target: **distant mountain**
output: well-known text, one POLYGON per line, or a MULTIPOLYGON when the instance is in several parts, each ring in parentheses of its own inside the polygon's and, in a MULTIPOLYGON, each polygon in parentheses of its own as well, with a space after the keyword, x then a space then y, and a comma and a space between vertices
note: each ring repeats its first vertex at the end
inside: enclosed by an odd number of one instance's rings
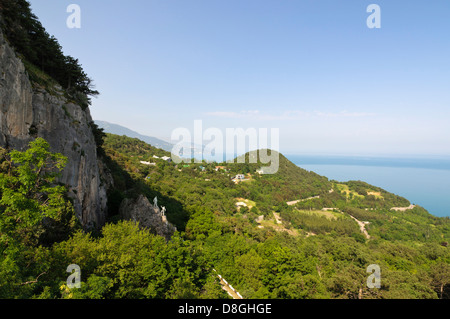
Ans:
POLYGON ((111 123, 105 121, 95 120, 95 124, 97 124, 100 128, 104 129, 104 132, 107 133, 114 134, 122 136, 123 135, 133 138, 137 138, 157 148, 159 148, 169 152, 173 149, 173 144, 167 142, 157 138, 149 136, 143 135, 130 129, 120 125, 111 123))

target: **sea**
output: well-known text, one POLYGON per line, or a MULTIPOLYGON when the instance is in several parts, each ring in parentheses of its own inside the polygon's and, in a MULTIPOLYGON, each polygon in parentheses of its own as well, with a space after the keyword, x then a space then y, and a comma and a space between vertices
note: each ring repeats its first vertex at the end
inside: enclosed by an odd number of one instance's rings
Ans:
POLYGON ((363 181, 405 198, 413 204, 422 206, 432 215, 440 217, 450 217, 450 158, 401 158, 379 157, 320 156, 283 154, 293 163, 302 168, 326 177, 331 180, 342 182, 353 180, 363 181))

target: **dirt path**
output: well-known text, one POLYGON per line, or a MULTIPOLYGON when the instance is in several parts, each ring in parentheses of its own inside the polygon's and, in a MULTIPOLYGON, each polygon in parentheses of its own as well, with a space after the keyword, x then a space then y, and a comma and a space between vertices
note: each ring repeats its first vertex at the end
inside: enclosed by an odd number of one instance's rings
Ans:
MULTIPOLYGON (((301 202, 313 199, 318 199, 321 197, 319 196, 312 196, 314 197, 305 198, 307 199, 302 199, 294 201, 287 202, 288 207, 289 206, 293 206, 300 202, 301 202)), ((329 190, 329 193, 333 193, 334 191, 334 189, 333 188, 329 190)))
POLYGON ((400 211, 404 212, 404 211, 413 209, 417 206, 415 205, 411 205, 408 207, 394 207, 390 209, 396 211, 400 211))
POLYGON ((317 199, 321 197, 319 196, 313 196, 315 197, 311 197, 304 199, 288 202, 287 203, 288 206, 293 206, 300 202, 302 202, 312 199, 317 199))
MULTIPOLYGON (((365 227, 367 223, 368 222, 362 222, 350 215, 349 216, 356 221, 359 226, 362 233, 364 234, 367 239, 371 238, 367 231, 365 227)), ((312 199, 317 199, 321 197, 319 196, 314 196, 314 197, 288 202, 287 203, 288 206, 293 206, 300 202, 306 201, 312 199)), ((391 208, 391 210, 400 211, 404 211, 412 209, 417 206, 413 205, 412 205, 408 207, 397 207, 391 208)), ((275 212, 274 214, 277 221, 278 223, 279 221, 279 216, 275 215, 275 212)), ((336 208, 326 208, 323 210, 333 210, 336 208)), ((331 189, 328 193, 333 193, 335 189, 331 189)), ((342 210, 341 213, 343 213, 342 210)))
MULTIPOLYGON (((367 239, 369 239, 371 238, 367 231, 365 227, 368 223, 369 222, 363 222, 359 220, 353 216, 349 214, 346 215, 348 215, 354 220, 356 221, 360 228, 360 231, 364 234, 367 239)), ((335 210, 338 211, 343 214, 347 214, 343 212, 336 208, 323 208, 324 212, 325 211, 335 210)))
POLYGON ((281 219, 280 214, 273 212, 274 217, 277 223, 278 224, 282 224, 282 220, 281 219))
POLYGON ((365 236, 368 240, 369 239, 371 238, 366 229, 365 230, 366 223, 360 221, 354 217, 350 215, 349 216, 357 222, 359 226, 361 231, 365 236))
POLYGON ((287 228, 283 225, 283 221, 281 217, 278 213, 274 212, 273 211, 274 220, 271 219, 267 220, 262 219, 257 221, 259 225, 258 228, 270 228, 278 232, 286 232, 291 235, 294 236, 298 236, 299 232, 294 228, 287 228))

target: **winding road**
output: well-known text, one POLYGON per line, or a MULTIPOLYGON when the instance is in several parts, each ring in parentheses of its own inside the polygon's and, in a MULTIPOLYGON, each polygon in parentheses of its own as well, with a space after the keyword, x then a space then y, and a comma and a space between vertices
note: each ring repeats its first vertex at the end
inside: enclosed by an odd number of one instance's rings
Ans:
MULTIPOLYGON (((361 231, 365 236, 368 240, 371 238, 367 231, 365 227, 368 223, 369 222, 364 222, 360 221, 356 218, 353 216, 348 214, 351 218, 355 220, 359 226, 361 231)), ((287 203, 288 206, 293 206, 300 202, 306 201, 312 199, 317 199, 321 197, 319 196, 313 196, 315 197, 311 197, 304 199, 288 202, 287 203)), ((404 211, 410 209, 412 209, 416 206, 412 205, 409 207, 396 207, 391 209, 393 210, 400 211, 404 211)), ((336 208, 324 208, 324 210, 337 210, 343 214, 346 214, 336 208)), ((328 192, 331 193, 335 191, 332 189, 328 192)))

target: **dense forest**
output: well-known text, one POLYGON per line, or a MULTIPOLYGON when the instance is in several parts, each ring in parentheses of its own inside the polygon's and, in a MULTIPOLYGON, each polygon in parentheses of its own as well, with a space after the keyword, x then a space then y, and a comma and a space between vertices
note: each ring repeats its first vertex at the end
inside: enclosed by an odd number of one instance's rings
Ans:
POLYGON ((57 188, 49 187, 66 162, 62 155, 50 153, 44 140, 38 139, 24 152, 2 150, 0 182, 1 201, 0 228, 2 249, 1 253, 0 298, 228 298, 221 288, 215 269, 246 298, 450 298, 450 255, 448 249, 450 219, 433 217, 420 207, 402 212, 389 210, 395 203, 410 204, 406 200, 362 182, 339 183, 298 168, 282 156, 279 175, 258 175, 256 164, 183 163, 178 165, 158 158, 167 153, 135 139, 107 134, 104 138, 104 159, 114 177, 115 187, 110 193, 111 198, 121 199, 143 193, 151 198, 156 194, 162 205, 166 205, 168 219, 180 230, 168 241, 130 221, 123 221, 111 211, 109 223, 98 232, 84 232, 74 218, 70 200, 66 199, 64 185, 57 188), (82 268, 82 283, 80 289, 66 287, 66 268, 71 263, 82 268), (367 276, 366 268, 372 264, 379 265, 382 273, 381 288, 369 289, 366 284, 367 276), (238 168, 233 165, 248 169, 248 179, 236 184, 230 180, 238 168), (370 239, 363 236, 357 224, 350 216, 366 221, 370 239), (293 185, 283 181, 283 175, 302 176, 293 185), (286 204, 286 190, 290 199, 305 200, 291 206, 286 204), (334 210, 318 210, 324 204, 334 210), (235 206, 238 201, 249 204, 241 207, 235 206), (155 165, 141 164, 153 160, 155 165), (368 210, 361 208, 366 203, 368 210))
MULTIPOLYGON (((261 163, 239 163, 189 162, 177 164, 165 159, 170 154, 136 139, 108 134, 93 126, 99 157, 111 174, 114 182, 108 193, 108 221, 100 230, 84 231, 76 218, 72 202, 68 195, 66 186, 56 182, 68 159, 61 154, 52 153, 46 140, 37 137, 25 151, 0 149, 0 298, 44 299, 185 298, 229 299, 216 274, 221 274, 244 298, 311 299, 337 298, 354 299, 377 298, 450 299, 450 219, 434 217, 421 207, 414 206, 406 199, 361 181, 335 181, 297 167, 281 154, 278 174, 260 175, 261 163), (159 205, 166 207, 168 220, 179 230, 168 241, 133 221, 120 220, 119 207, 124 199, 137 197, 142 194, 150 200, 157 196, 159 205), (73 288, 67 286, 67 267, 74 264, 81 268, 81 287, 73 288), (381 270, 381 287, 368 288, 368 265, 378 265, 381 270), (240 173, 246 178, 237 181, 232 178, 240 173)), ((50 90, 59 84, 71 99, 87 107, 91 96, 97 93, 76 59, 64 55, 56 39, 48 35, 24 0, 2 0, 0 4, 1 23, 8 40, 22 57, 32 81, 50 90)))
POLYGON ((178 226, 185 238, 200 245, 206 257, 245 297, 252 298, 437 298, 449 296, 450 258, 447 246, 450 235, 450 222, 448 218, 434 217, 421 207, 403 211, 392 211, 391 207, 409 207, 410 201, 379 188, 360 181, 336 182, 297 167, 280 154, 280 171, 273 175, 258 175, 259 164, 187 163, 178 165, 158 160, 155 166, 143 165, 140 161, 150 161, 155 153, 150 146, 139 140, 107 134, 104 141, 105 150, 133 180, 143 182, 140 187, 159 192, 162 201, 182 203, 181 210, 168 211, 168 219, 178 226), (383 272, 382 288, 373 290, 367 289, 365 268, 370 264, 379 264, 383 272), (353 217, 365 222, 370 239, 364 237, 353 217), (249 179, 237 184, 230 181, 236 173, 246 173, 249 179), (238 201, 249 203, 248 207, 236 207, 238 201), (304 199, 292 206, 287 205, 287 201, 304 199), (437 277, 442 279, 441 285, 436 284, 437 277), (281 224, 277 223, 276 214, 280 216, 281 224), (263 221, 257 222, 259 216, 265 216, 263 221), (326 211, 322 208, 334 208, 326 211))

